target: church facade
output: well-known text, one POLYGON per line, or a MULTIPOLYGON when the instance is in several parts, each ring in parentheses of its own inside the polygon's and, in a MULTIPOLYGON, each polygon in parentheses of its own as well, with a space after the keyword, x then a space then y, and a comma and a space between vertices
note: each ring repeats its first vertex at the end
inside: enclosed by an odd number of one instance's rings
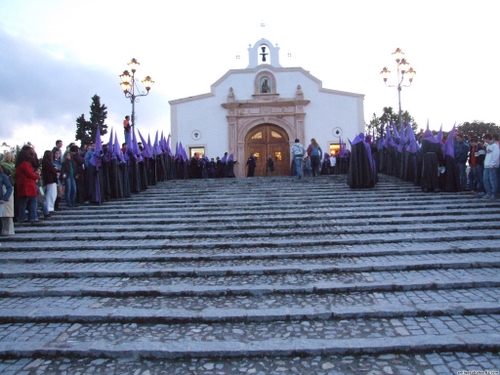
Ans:
POLYGON ((297 67, 283 68, 279 62, 279 48, 273 45, 266 39, 261 39, 248 49, 249 55, 249 64, 247 68, 230 70, 212 85, 209 93, 170 101, 171 111, 171 134, 172 146, 180 141, 191 157, 196 152, 209 158, 222 157, 225 152, 231 153, 238 162, 235 166, 236 177, 244 177, 246 161, 252 152, 257 160, 256 176, 266 176, 265 163, 269 156, 273 158, 275 169, 274 175, 289 175, 291 162, 290 149, 297 137, 306 148, 312 138, 316 139, 324 152, 332 153, 339 149, 339 141, 346 142, 365 130, 363 102, 365 95, 327 89, 323 89, 321 81, 302 68, 297 67))

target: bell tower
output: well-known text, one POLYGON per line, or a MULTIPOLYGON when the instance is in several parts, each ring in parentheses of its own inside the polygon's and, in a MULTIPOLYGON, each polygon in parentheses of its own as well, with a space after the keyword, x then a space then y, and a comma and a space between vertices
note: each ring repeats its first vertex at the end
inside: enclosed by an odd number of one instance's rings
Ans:
POLYGON ((269 40, 263 38, 256 42, 252 48, 251 44, 248 49, 249 57, 249 64, 246 69, 251 69, 263 64, 267 64, 276 67, 281 67, 279 60, 279 46, 273 46, 269 40))

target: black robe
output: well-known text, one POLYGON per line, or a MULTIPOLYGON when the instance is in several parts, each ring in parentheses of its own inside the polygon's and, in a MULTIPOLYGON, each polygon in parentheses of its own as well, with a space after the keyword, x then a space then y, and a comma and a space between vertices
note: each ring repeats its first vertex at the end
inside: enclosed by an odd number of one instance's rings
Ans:
POLYGON ((236 177, 234 171, 234 161, 231 160, 227 162, 227 177, 234 178, 236 177))
POLYGON ((406 181, 411 182, 415 182, 416 178, 417 170, 417 156, 415 152, 405 151, 405 161, 404 166, 405 166, 403 178, 406 181))
POLYGON ((359 142, 351 146, 351 152, 347 177, 347 183, 350 188, 371 188, 375 186, 375 178, 372 166, 366 145, 364 142, 359 142))
POLYGON ((128 173, 128 167, 127 163, 123 162, 120 162, 118 166, 121 177, 123 192, 123 198, 127 198, 131 197, 130 182, 129 174, 128 173))
POLYGON ((439 180, 439 168, 443 162, 443 155, 442 148, 440 143, 434 143, 424 139, 422 142, 422 146, 419 152, 420 178, 420 185, 423 191, 439 191, 440 187, 439 180))
POLYGON ((143 157, 143 160, 138 163, 139 174, 140 184, 140 188, 142 191, 147 190, 148 186, 148 175, 147 171, 146 164, 143 157))
POLYGON ((246 164, 248 167, 247 177, 254 177, 255 173, 256 165, 256 161, 254 157, 249 157, 246 164))
POLYGON ((109 178, 110 190, 111 198, 123 198, 123 191, 122 176, 119 167, 117 158, 112 158, 109 162, 109 178))
POLYGON ((461 191, 459 176, 459 171, 458 166, 454 158, 449 155, 445 155, 444 162, 445 170, 440 179, 441 181, 441 189, 447 192, 457 192, 461 191))

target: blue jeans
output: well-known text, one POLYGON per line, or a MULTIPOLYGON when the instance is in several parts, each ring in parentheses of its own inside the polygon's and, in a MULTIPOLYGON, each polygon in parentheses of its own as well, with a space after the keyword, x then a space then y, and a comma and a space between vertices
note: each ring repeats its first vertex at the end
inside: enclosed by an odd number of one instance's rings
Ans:
POLYGON ((29 214, 29 221, 32 222, 38 221, 38 215, 37 211, 38 207, 38 197, 18 197, 18 219, 20 223, 27 220, 26 212, 26 208, 28 208, 29 214))
POLYGON ((498 190, 498 168, 484 168, 483 180, 485 191, 486 189, 486 194, 491 197, 496 198, 496 197, 498 190))
POLYGON ((483 182, 484 168, 483 166, 477 166, 475 167, 471 167, 469 173, 469 186, 471 190, 480 193, 484 192, 484 186, 483 182))
POLYGON ((49 208, 48 210, 48 205, 47 198, 45 198, 45 199, 41 205, 42 206, 42 210, 45 217, 46 216, 50 215, 49 208))
POLYGON ((75 205, 76 195, 76 180, 72 177, 67 177, 65 180, 65 192, 66 206, 71 207, 75 205))
POLYGON ((466 166, 465 162, 457 162, 459 173, 459 178, 460 186, 461 190, 466 190, 467 185, 467 181, 466 166))
POLYGON ((302 165, 303 157, 294 157, 295 165, 298 178, 302 176, 302 165))
POLYGON ((312 155, 310 158, 311 158, 312 173, 313 177, 315 177, 319 175, 320 170, 320 166, 321 162, 320 163, 320 158, 321 157, 312 155))

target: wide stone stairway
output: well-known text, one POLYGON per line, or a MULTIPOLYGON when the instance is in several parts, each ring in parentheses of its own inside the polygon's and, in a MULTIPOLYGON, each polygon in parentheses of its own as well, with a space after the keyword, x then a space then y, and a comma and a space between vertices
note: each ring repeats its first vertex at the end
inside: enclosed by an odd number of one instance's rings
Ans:
POLYGON ((352 190, 345 185, 345 176, 325 176, 300 180, 289 177, 164 181, 129 199, 109 201, 100 206, 82 206, 61 211, 38 226, 17 225, 15 236, 0 238, 0 374, 221 374, 456 374, 460 371, 500 371, 500 201, 483 200, 467 192, 427 194, 411 184, 384 175, 374 190, 352 190))

